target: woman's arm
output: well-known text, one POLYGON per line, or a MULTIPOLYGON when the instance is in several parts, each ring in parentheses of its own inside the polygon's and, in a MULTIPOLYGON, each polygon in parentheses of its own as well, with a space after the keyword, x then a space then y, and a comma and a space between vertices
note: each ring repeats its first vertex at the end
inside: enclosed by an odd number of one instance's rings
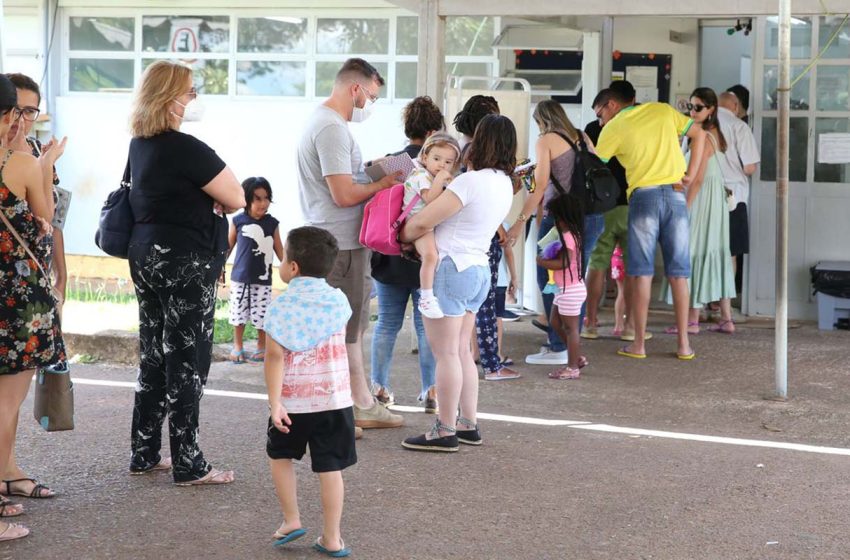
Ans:
POLYGON ((52 187, 51 185, 51 203, 49 206, 46 200, 43 180, 42 169, 39 163, 33 156, 26 154, 16 153, 14 157, 19 158, 23 164, 23 174, 26 191, 26 199, 31 211, 36 217, 41 218, 49 222, 53 220, 52 187))
POLYGON ((406 243, 410 243, 421 237, 425 234, 431 231, 439 224, 460 211, 464 207, 461 200, 452 190, 447 190, 440 196, 435 199, 432 204, 427 204, 421 211, 412 218, 406 222, 400 233, 400 240, 406 243))
POLYGON ((508 294, 514 295, 517 288, 517 284, 516 261, 514 252, 510 243, 506 243, 503 248, 504 256, 506 260, 508 271, 510 276, 508 290, 508 294))
POLYGON ((521 234, 524 227, 524 223, 535 211, 543 200, 550 176, 550 152, 545 137, 540 137, 536 144, 536 156, 537 164, 534 172, 535 184, 535 189, 527 198, 522 208, 520 215, 522 219, 517 219, 508 231, 507 235, 508 239, 508 244, 512 245, 521 234))
POLYGON ((709 141, 704 143, 702 156, 700 158, 697 153, 692 152, 690 157, 699 157, 698 170, 694 179, 687 188, 686 197, 687 205, 689 209, 700 190, 707 167, 707 163, 714 153, 713 144, 709 141))
POLYGON ((225 213, 231 213, 246 206, 243 189, 232 170, 226 166, 221 172, 206 185, 201 189, 208 195, 224 207, 225 213))

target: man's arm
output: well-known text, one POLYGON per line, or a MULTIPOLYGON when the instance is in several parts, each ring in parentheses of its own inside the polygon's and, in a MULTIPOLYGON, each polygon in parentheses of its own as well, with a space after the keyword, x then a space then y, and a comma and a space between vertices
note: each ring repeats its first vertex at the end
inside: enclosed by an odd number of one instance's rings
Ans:
POLYGON ((325 179, 328 185, 332 199, 337 206, 345 208, 355 206, 369 199, 378 192, 394 185, 400 182, 402 172, 398 170, 395 174, 386 176, 379 181, 366 184, 354 183, 352 174, 327 175, 325 179))

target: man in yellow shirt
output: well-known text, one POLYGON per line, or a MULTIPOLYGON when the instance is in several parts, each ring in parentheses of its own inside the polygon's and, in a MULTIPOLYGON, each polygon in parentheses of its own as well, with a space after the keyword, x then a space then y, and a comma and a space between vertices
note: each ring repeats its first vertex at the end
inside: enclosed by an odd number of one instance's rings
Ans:
POLYGON ((694 122, 669 105, 661 103, 648 103, 634 106, 617 91, 609 89, 599 93, 594 109, 603 126, 596 149, 598 156, 604 160, 616 157, 626 170, 629 202, 626 273, 633 278, 631 303, 635 329, 635 341, 617 354, 634 358, 645 358, 645 333, 654 267, 656 244, 661 243, 665 272, 672 288, 678 335, 678 358, 690 361, 695 355, 689 343, 687 329, 689 297, 687 280, 690 276, 689 225, 685 189, 696 175, 700 161, 694 157, 687 166, 679 144, 680 135, 690 137, 692 153, 701 153, 706 134, 701 128, 691 126, 694 122))

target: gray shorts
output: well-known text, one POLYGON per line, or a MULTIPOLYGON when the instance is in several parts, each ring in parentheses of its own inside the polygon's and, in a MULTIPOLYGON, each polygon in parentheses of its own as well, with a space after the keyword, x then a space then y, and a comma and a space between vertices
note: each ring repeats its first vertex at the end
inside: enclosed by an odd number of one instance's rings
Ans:
POLYGON ((352 314, 346 329, 346 343, 350 344, 358 342, 368 326, 370 315, 370 309, 369 305, 372 286, 372 279, 370 275, 370 265, 371 251, 365 248, 349 250, 340 250, 333 268, 327 279, 328 284, 343 291, 347 298, 351 308, 352 314))

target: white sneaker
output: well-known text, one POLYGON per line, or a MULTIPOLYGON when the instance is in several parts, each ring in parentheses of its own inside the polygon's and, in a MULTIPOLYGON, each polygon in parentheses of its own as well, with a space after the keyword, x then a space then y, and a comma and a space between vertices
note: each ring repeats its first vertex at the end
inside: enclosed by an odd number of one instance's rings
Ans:
POLYGON ((420 297, 418 308, 422 315, 430 319, 440 319, 444 317, 444 315, 440 308, 439 303, 436 297, 431 296, 429 297, 420 297))
POLYGON ((528 355, 525 360, 527 364, 538 365, 566 365, 568 362, 568 354, 566 350, 558 352, 554 352, 546 348, 542 348, 540 353, 528 355))

